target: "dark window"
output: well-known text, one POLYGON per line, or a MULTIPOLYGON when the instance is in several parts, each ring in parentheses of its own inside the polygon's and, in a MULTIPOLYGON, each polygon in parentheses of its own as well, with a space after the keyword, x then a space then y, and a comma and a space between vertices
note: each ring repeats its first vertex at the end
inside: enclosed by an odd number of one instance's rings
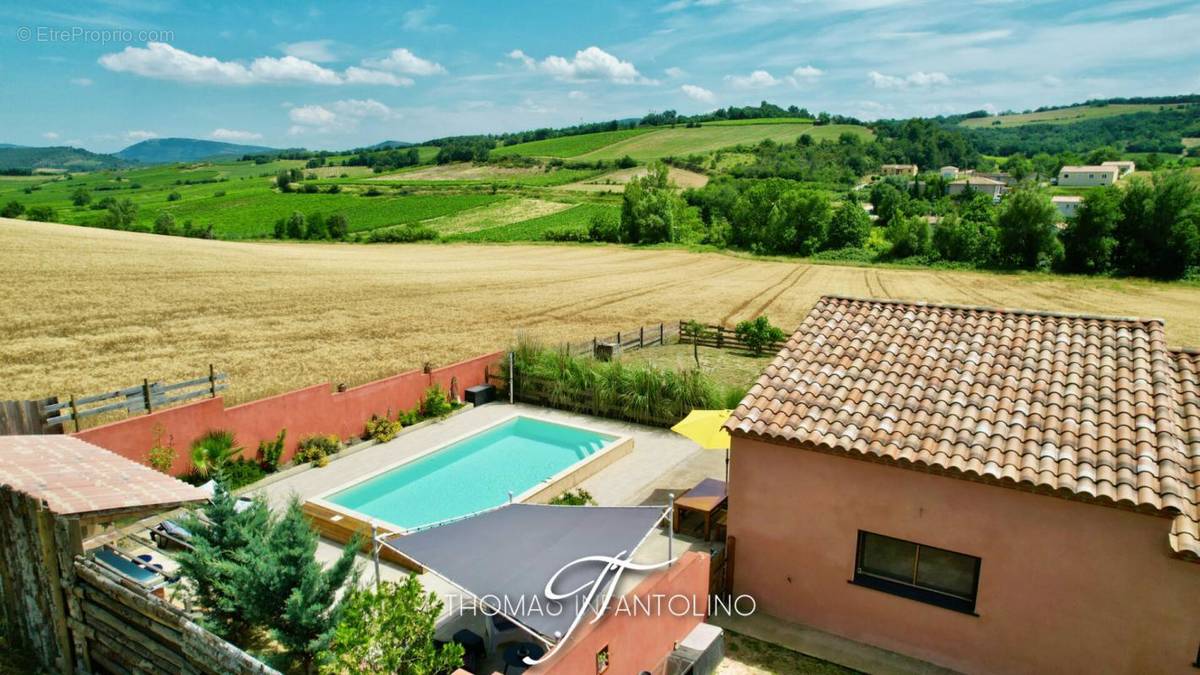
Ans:
POLYGON ((981 562, 980 558, 860 530, 853 583, 920 601, 963 612, 974 613, 981 562))

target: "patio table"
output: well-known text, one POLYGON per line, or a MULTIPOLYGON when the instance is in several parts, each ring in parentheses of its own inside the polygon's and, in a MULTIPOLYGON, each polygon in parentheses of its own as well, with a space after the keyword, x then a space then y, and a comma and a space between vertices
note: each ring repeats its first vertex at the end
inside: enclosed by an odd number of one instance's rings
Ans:
POLYGON ((704 534, 705 540, 709 540, 712 526, 713 515, 727 503, 727 485, 725 481, 711 478, 706 478, 674 501, 673 521, 675 530, 678 531, 681 511, 692 511, 700 513, 705 519, 704 534))

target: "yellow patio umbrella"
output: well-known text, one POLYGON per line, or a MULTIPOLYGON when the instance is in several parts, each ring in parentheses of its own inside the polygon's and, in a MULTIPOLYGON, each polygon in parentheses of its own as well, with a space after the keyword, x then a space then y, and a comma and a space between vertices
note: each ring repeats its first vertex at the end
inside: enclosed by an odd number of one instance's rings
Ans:
POLYGON ((726 483, 729 478, 729 451, 731 443, 730 434, 722 427, 733 411, 728 409, 718 410, 692 410, 686 417, 671 428, 675 432, 695 442, 705 449, 726 451, 726 483))

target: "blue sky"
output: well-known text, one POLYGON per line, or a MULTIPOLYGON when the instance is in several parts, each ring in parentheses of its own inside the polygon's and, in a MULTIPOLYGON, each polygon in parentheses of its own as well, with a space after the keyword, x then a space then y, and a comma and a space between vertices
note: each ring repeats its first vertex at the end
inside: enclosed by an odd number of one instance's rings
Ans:
POLYGON ((114 0, 94 3, 6 2, 0 8, 0 142, 34 145, 68 144, 108 152, 149 137, 187 136, 283 147, 348 148, 390 139, 415 141, 443 135, 507 131, 634 116, 665 108, 691 113, 767 100, 869 119, 986 110, 1022 109, 1100 97, 1200 92, 1200 4, 1192 0, 1130 0, 1099 2, 980 0, 638 0, 628 1, 264 3, 255 6, 163 0, 114 0))

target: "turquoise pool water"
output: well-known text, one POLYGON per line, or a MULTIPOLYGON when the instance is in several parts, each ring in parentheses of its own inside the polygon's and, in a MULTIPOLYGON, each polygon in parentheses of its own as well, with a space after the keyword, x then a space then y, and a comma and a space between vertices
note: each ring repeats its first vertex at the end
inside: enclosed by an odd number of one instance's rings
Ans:
POLYGON ((519 416, 326 497, 327 501, 409 529, 495 507, 507 502, 510 490, 515 497, 574 464, 593 455, 617 437, 519 416))

